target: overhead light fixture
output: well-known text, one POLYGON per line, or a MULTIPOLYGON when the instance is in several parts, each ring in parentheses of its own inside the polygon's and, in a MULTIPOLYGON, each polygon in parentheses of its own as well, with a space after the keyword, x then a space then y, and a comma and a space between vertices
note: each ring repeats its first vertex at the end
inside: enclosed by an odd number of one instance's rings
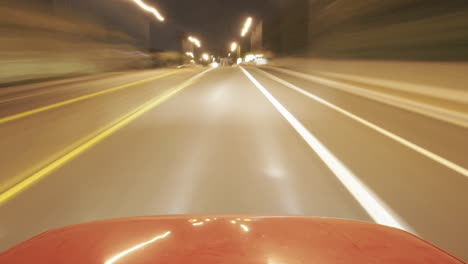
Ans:
POLYGON ((201 47, 201 42, 196 38, 191 36, 187 38, 189 39, 188 40, 193 43, 199 48, 201 47))
POLYGON ((151 13, 160 21, 165 21, 165 19, 156 8, 150 6, 146 4, 141 0, 133 0, 138 6, 146 11, 151 13))
POLYGON ((231 45, 231 52, 235 52, 237 50, 238 46, 239 45, 235 42, 234 41, 231 45))
POLYGON ((245 37, 249 31, 252 25, 253 19, 252 17, 248 17, 246 21, 242 30, 241 35, 243 37, 245 37))

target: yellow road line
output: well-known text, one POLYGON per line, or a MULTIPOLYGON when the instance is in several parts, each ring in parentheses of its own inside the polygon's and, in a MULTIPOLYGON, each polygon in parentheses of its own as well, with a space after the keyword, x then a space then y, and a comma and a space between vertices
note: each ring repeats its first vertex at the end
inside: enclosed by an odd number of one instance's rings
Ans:
POLYGON ((154 98, 141 106, 131 113, 127 115, 94 137, 85 142, 35 173, 6 191, 0 194, 0 206, 2 205, 24 190, 40 180, 44 177, 56 170, 105 139, 155 107, 163 103, 173 97, 179 92, 192 84, 203 75, 212 70, 207 70, 180 85, 173 88, 154 98))
POLYGON ((142 84, 159 79, 172 75, 181 71, 173 71, 167 73, 141 80, 129 83, 112 88, 90 94, 71 99, 53 104, 24 112, 10 116, 2 118, 0 118, 0 124, 2 124, 19 119, 25 117, 43 112, 49 110, 61 107, 70 104, 89 99, 98 96, 113 92, 127 88, 133 86, 142 84))
MULTIPOLYGON (((0 97, 6 97, 8 98, 0 100, 0 104, 20 100, 26 98, 34 97, 52 93, 57 92, 57 90, 64 90, 59 88, 60 86, 71 85, 76 85, 80 83, 85 83, 83 84, 89 83, 93 81, 100 80, 104 80, 112 77, 117 75, 119 73, 108 73, 106 74, 101 74, 99 75, 86 77, 78 79, 75 78, 71 79, 66 79, 48 83, 41 83, 35 88, 23 90, 19 89, 18 92, 21 93, 26 93, 31 92, 31 94, 20 96, 16 96, 8 97, 11 95, 8 93, 0 93, 0 97), (40 92, 34 93, 36 91, 40 90, 47 88, 47 91, 40 92)), ((14 90, 17 88, 15 87, 8 88, 6 89, 14 90)))

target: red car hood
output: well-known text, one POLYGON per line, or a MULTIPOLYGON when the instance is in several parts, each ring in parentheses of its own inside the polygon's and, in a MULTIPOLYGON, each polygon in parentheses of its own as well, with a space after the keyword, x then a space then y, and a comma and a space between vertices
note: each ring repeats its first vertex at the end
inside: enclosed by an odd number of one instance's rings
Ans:
POLYGON ((77 225, 46 232, 0 254, 0 263, 57 264, 118 264, 122 263, 141 264, 157 263, 168 264, 312 264, 364 264, 368 263, 379 264, 427 264, 464 263, 432 245, 412 235, 400 230, 368 223, 332 219, 297 217, 222 216, 184 216, 148 217, 106 221, 77 225))

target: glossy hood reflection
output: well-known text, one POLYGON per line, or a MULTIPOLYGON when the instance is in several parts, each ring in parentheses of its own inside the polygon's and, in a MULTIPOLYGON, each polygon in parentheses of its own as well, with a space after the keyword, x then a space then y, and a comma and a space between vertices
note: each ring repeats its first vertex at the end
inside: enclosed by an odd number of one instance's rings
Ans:
POLYGON ((305 217, 281 217, 213 215, 171 216, 133 218, 96 222, 57 229, 42 234, 20 244, 0 254, 0 263, 95 264, 117 264, 124 263, 137 264, 156 263, 187 264, 234 264, 245 263, 254 264, 307 263, 319 264, 354 263, 365 264, 369 263, 390 264, 458 264, 463 262, 417 237, 398 229, 368 223, 333 219, 305 217))
POLYGON ((147 245, 156 241, 164 238, 171 234, 170 230, 162 235, 157 236, 150 240, 139 244, 133 247, 123 251, 113 257, 104 263, 107 264, 112 264, 121 258, 130 253, 147 245))

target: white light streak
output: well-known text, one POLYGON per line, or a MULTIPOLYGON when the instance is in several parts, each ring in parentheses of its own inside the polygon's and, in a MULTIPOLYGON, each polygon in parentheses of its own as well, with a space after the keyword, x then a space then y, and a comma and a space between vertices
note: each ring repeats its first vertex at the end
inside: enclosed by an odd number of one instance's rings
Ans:
POLYGON ((253 21, 252 17, 248 17, 246 21, 242 30, 241 36, 244 37, 246 36, 249 31, 253 21))
POLYGON ((165 21, 165 19, 156 8, 150 6, 146 4, 140 0, 133 0, 138 6, 146 11, 151 13, 160 21, 165 21))
POLYGON ((193 43, 199 48, 201 47, 201 43, 200 40, 199 40, 196 38, 191 36, 187 38, 189 39, 188 40, 193 43))
POLYGON ((126 255, 147 245, 156 241, 164 238, 171 234, 170 230, 162 235, 157 236, 150 240, 139 244, 133 247, 123 251, 105 262, 105 264, 111 264, 115 262, 126 255))
POLYGON ((231 52, 235 52, 238 47, 238 44, 235 42, 234 41, 231 45, 231 52))
POLYGON ((242 224, 240 225, 242 229, 246 232, 249 232, 249 229, 246 225, 242 224))
POLYGON ((245 62, 252 62, 256 60, 257 58, 256 56, 252 54, 249 54, 245 56, 245 62))

